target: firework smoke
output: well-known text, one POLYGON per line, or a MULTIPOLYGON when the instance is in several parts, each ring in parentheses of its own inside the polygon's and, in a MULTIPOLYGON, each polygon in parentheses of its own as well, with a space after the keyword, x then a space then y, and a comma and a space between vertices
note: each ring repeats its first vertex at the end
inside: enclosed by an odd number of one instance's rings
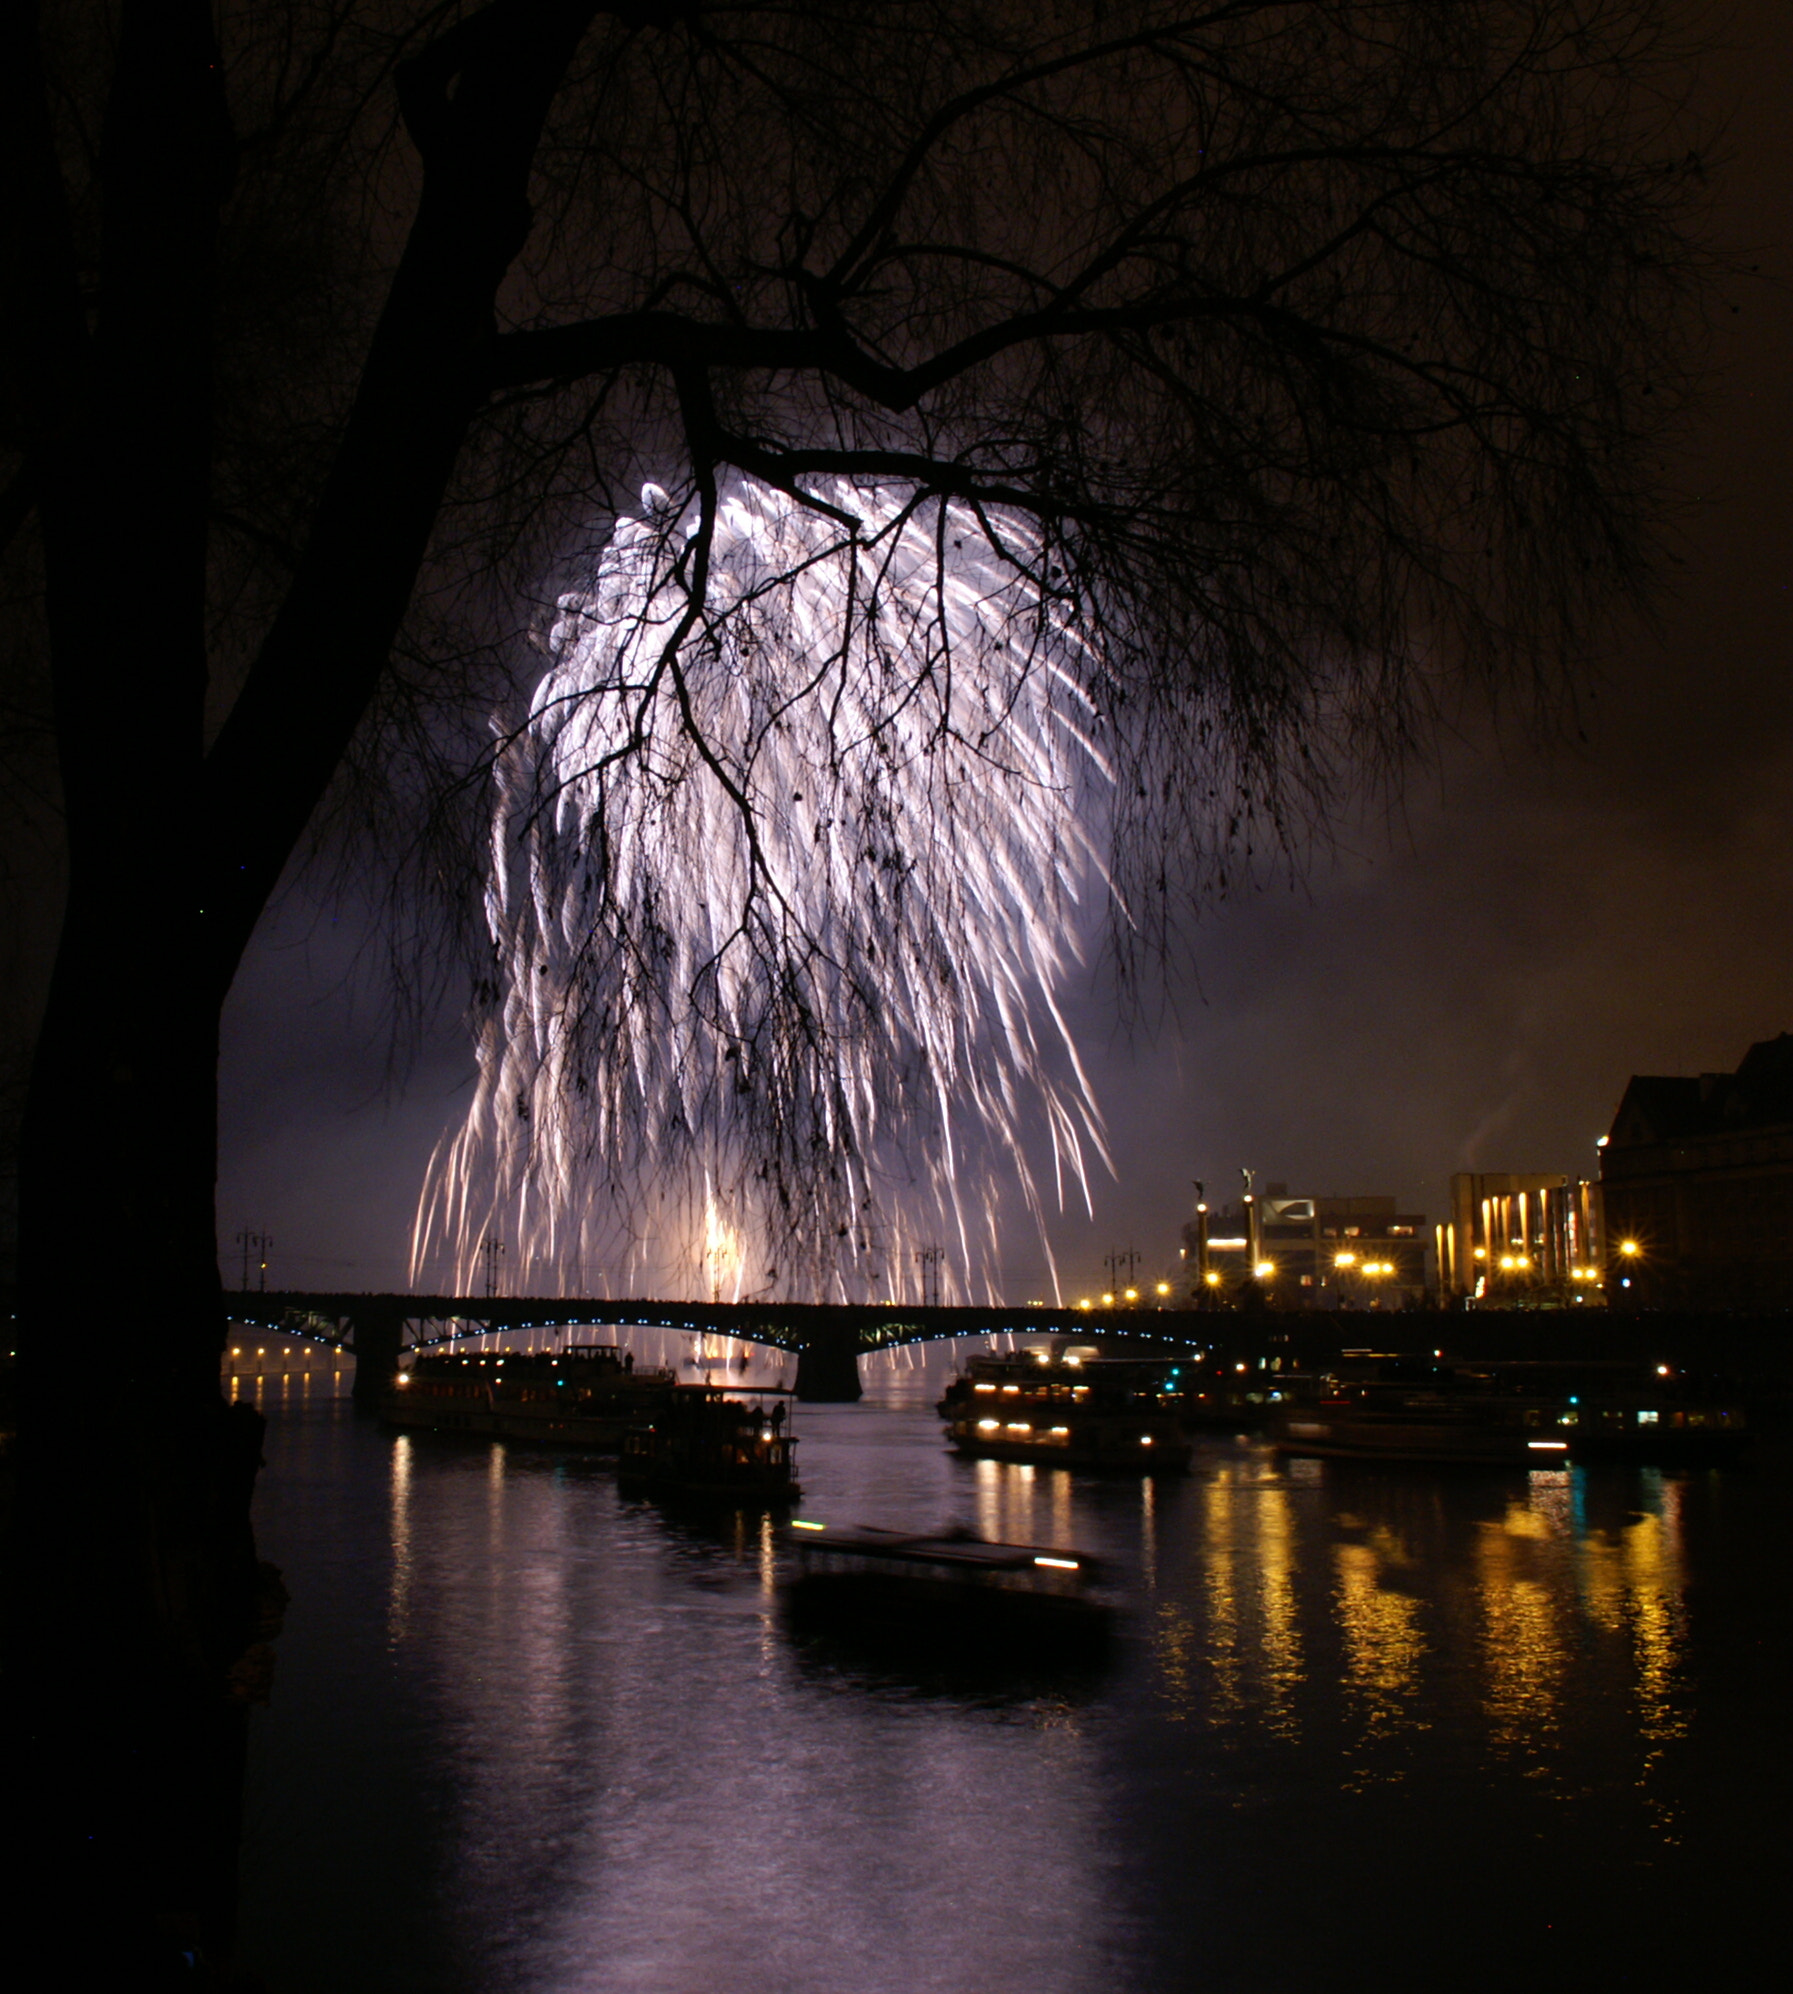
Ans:
POLYGON ((505 1238, 507 1283, 520 1292, 872 1299, 920 1295, 917 1256, 932 1245, 945 1299, 994 1293, 1002 1216, 1017 1202, 1043 1230, 1048 1202, 1084 1193, 1088 1162, 1105 1158, 1096 1110, 1057 998, 1108 888, 1089 826, 1108 793, 1069 619, 1054 609, 1038 541, 1018 523, 844 483, 795 498, 748 481, 688 514, 650 485, 641 519, 620 519, 588 588, 564 596, 526 724, 500 749, 487 911, 496 969, 471 1110, 432 1161, 413 1242, 413 1282, 446 1272, 471 1293, 483 1239, 505 1238))

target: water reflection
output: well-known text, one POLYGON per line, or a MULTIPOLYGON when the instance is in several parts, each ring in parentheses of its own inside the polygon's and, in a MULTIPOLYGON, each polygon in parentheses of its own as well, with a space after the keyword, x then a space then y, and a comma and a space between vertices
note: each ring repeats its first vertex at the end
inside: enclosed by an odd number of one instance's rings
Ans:
POLYGON ((390 1451, 390 1499, 391 1571, 388 1622, 389 1639, 395 1644, 405 1640, 409 1630, 409 1605, 413 1582, 411 1492, 414 1445, 409 1435, 400 1432, 393 1439, 390 1451))
POLYGON ((1527 1501, 1512 1503, 1498 1522, 1483 1522, 1478 1533, 1476 1575, 1480 1604, 1482 1661, 1487 1683, 1484 1706, 1488 1720, 1490 1745, 1496 1754, 1541 1754, 1547 1747, 1558 1713, 1567 1667, 1564 1616, 1569 1607, 1563 1582, 1567 1574, 1552 1527, 1552 1516, 1534 1493, 1527 1501))
MULTIPOLYGON (((1419 1625, 1419 1601, 1389 1584, 1391 1566, 1386 1539, 1381 1546, 1374 1542, 1342 1543, 1335 1547, 1336 1580, 1335 1597, 1344 1653, 1343 1688, 1361 1740, 1382 1741, 1416 1720, 1411 1708, 1427 1646, 1419 1625)), ((1359 1767, 1359 1778, 1376 1778, 1374 1766, 1368 1761, 1359 1767)), ((1391 1769, 1383 1777, 1399 1777, 1391 1769)))
POLYGON ((1294 1746, 1317 1732, 1333 1736, 1359 1785, 1402 1781, 1433 1747, 1428 1735, 1444 1720, 1453 1749, 1485 1767, 1506 1763, 1554 1778, 1569 1716, 1589 1700, 1630 1712, 1630 1734, 1646 1770, 1662 1745, 1685 1735, 1689 1719, 1682 1654, 1687 1636, 1678 1527, 1681 1485, 1656 1475, 1628 1483, 1646 1504, 1613 1529, 1587 1497, 1584 1470, 1550 1470, 1499 1482, 1406 1474, 1292 1472, 1249 1448, 1207 1460, 1167 1516, 1162 1487, 1140 1517, 1141 1615, 1157 1698, 1166 1720, 1265 1745, 1294 1746))
MULTIPOLYGON (((1586 1866, 1584 1922, 1606 1950, 1633 1940, 1600 1920, 1602 1879, 1675 1860, 1698 1758, 1687 1483, 1659 1476, 1553 1471, 1513 1479, 1333 1471, 1237 1443, 1203 1444, 1189 1479, 1103 1481, 947 1455, 931 1413, 806 1408, 804 1475, 812 1517, 933 1529, 960 1518, 993 1538, 1073 1544, 1108 1558, 1132 1585, 1131 1629, 1110 1672, 1074 1684, 1009 1679, 996 1694, 966 1673, 925 1682, 793 1644, 779 1614, 780 1536, 766 1517, 679 1518, 627 1501, 592 1463, 338 1422, 339 1466, 268 1483, 310 1493, 264 1527, 305 1611, 323 1594, 305 1566, 377 1518, 376 1549, 336 1568, 343 1586, 366 1584, 390 1670, 344 1669, 299 1751, 356 1804, 425 1822, 432 1950, 358 1940, 292 1983, 380 1989, 661 1990, 1004 1994, 1322 1985, 1325 1957, 1296 1973, 1290 1935, 1275 1935, 1280 1969, 1227 1904, 1294 1887, 1348 1925, 1394 1875, 1419 1875, 1461 1921, 1504 1860, 1522 1903, 1548 1850, 1557 1933, 1586 1866), (372 1794, 379 1777, 407 1781, 405 1809, 372 1794)), ((355 1847, 352 1818, 312 1837, 311 1862, 355 1847)), ((269 1716, 276 1743, 307 1710, 289 1691, 269 1716)), ((296 1958, 325 1939, 310 1927, 277 1938, 296 1958)))
MULTIPOLYGON (((669 1519, 647 1505, 624 1505, 596 1478, 575 1490, 558 1474, 492 1448, 476 1511, 461 1476, 435 1482, 431 1583, 440 1649, 456 1666, 434 1689, 455 1747, 461 1789, 457 1921, 471 1958, 503 1951, 529 1987, 626 1989, 884 1986, 898 1957, 926 1984, 950 1984, 960 1943, 953 1907, 1008 1822, 1026 1822, 1029 1885, 1041 1894, 989 1986, 1095 1987, 1080 1967, 1102 1922, 1088 1857, 1099 1791, 1057 1706, 1047 1722, 1009 1706, 996 1725, 950 1702, 856 1701, 848 1680, 821 1681, 824 1695, 792 1695, 804 1675, 770 1612, 777 1573, 776 1537, 767 1518, 669 1519), (454 1570, 475 1519, 486 1566, 458 1606, 454 1570)), ((1053 1493, 1013 1471, 979 1490, 979 1501, 1004 1528, 1022 1528, 1053 1493)))
MULTIPOLYGON (((1200 1643, 1210 1711, 1220 1722, 1236 1716, 1244 1706, 1243 1672, 1247 1664, 1241 1650, 1240 1610, 1235 1587, 1235 1531, 1237 1524, 1232 1477, 1223 1475, 1211 1480, 1204 1491, 1204 1539, 1207 1553, 1201 1598, 1205 1611, 1200 1643)), ((1188 1632, 1178 1629, 1185 1691, 1189 1686, 1192 1642, 1188 1632)))
POLYGON ((1298 1695, 1304 1672, 1296 1592, 1297 1566, 1293 1546, 1294 1514, 1286 1487, 1264 1487, 1259 1498, 1258 1536, 1259 1540, 1258 1590, 1263 1616, 1266 1689, 1262 1712, 1267 1730, 1290 1744, 1298 1740, 1300 1732, 1298 1695))

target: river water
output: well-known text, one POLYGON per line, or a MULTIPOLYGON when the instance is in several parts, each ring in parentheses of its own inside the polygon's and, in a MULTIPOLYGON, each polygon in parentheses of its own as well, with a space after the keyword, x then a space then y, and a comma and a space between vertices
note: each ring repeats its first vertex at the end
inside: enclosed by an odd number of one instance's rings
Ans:
POLYGON ((571 1456, 389 1432, 320 1386, 265 1392, 271 1420, 257 1531, 293 1591, 272 1706, 256 1715, 245 1848, 245 1952, 278 1993, 759 1994, 1093 1994, 1110 1991, 1670 1987, 1784 1973, 1793 1476, 1779 1453, 1725 1473, 1559 1470, 1509 1475, 1280 1461, 1248 1438, 1202 1442, 1186 1479, 1100 1480, 950 1457, 925 1391, 798 1412, 805 1516, 1073 1545, 1111 1558, 1125 1581, 1125 1631, 1107 1667, 1081 1675, 898 1674, 881 1658, 796 1646, 780 1619, 778 1534, 756 1518, 701 1529, 621 1496, 602 1466, 571 1456))

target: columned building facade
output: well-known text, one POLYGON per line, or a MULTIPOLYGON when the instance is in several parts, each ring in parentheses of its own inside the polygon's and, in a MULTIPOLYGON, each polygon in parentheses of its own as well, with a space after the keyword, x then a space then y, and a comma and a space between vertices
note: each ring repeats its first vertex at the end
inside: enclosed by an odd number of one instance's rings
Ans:
POLYGON ((1450 1179, 1450 1219, 1438 1228, 1440 1291, 1443 1304, 1474 1303, 1496 1307, 1590 1304, 1605 1300, 1602 1201, 1600 1184, 1559 1173, 1459 1173, 1450 1179))

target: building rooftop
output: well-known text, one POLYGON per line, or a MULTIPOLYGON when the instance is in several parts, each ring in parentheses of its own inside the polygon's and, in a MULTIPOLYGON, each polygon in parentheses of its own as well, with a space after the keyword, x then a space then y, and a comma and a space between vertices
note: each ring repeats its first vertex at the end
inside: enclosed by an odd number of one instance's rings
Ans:
POLYGON ((1708 1073, 1695 1076, 1634 1075, 1627 1086, 1608 1139, 1608 1147, 1621 1149, 1697 1137, 1793 1124, 1793 1034, 1784 1033, 1753 1045, 1733 1074, 1708 1073))

